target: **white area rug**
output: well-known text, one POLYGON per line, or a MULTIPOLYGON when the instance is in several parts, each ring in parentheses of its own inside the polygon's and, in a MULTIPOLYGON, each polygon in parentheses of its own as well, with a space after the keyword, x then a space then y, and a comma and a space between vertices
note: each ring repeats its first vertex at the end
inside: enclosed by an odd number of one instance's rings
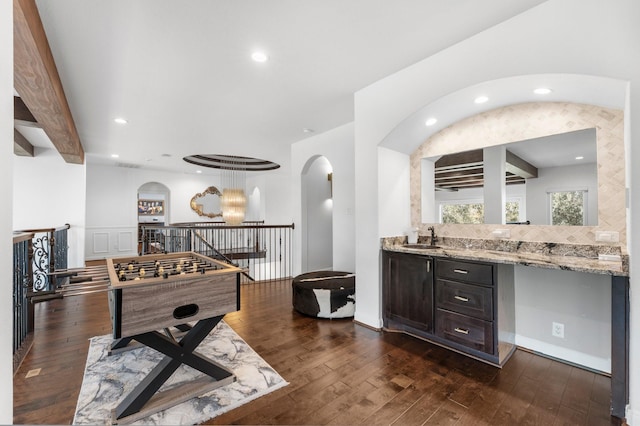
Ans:
MULTIPOLYGON (((196 351, 233 371, 236 376, 236 382, 214 390, 206 394, 144 418, 132 424, 198 424, 287 385, 286 381, 271 367, 241 338, 222 320, 199 346, 196 351)), ((110 335, 96 336, 91 339, 83 381, 74 417, 73 424, 111 424, 111 411, 147 374, 164 355, 145 346, 111 356, 107 355, 112 339, 110 335)), ((191 367, 182 365, 163 386, 160 390, 166 389, 204 375, 191 367)))

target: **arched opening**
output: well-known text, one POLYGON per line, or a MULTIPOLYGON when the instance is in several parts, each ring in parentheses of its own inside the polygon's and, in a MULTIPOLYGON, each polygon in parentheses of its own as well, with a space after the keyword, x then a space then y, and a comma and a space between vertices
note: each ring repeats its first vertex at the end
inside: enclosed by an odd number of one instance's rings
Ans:
POLYGON ((137 191, 137 208, 138 230, 138 251, 140 254, 143 237, 142 226, 152 224, 164 225, 169 222, 170 202, 170 191, 168 187, 161 183, 155 182, 147 182, 139 187, 137 191))
POLYGON ((301 226, 302 242, 301 249, 302 271, 331 270, 333 266, 333 211, 332 188, 332 168, 330 163, 324 156, 317 156, 310 159, 306 164, 301 174, 301 186, 302 216, 301 226))

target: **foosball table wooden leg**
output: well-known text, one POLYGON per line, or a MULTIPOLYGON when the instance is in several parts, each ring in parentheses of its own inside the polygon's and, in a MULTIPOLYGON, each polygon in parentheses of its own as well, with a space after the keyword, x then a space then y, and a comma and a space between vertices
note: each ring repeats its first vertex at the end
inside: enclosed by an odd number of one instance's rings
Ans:
MULTIPOLYGON (((211 378, 207 386, 212 389, 233 382, 235 378, 232 372, 214 361, 194 352, 197 347, 209 334, 222 319, 224 315, 198 321, 179 342, 169 338, 156 331, 144 333, 131 338, 166 355, 158 364, 125 398, 114 411, 113 416, 115 422, 136 414, 144 407, 181 364, 185 364, 205 374, 211 378)), ((133 421, 141 417, 136 417, 133 421)))

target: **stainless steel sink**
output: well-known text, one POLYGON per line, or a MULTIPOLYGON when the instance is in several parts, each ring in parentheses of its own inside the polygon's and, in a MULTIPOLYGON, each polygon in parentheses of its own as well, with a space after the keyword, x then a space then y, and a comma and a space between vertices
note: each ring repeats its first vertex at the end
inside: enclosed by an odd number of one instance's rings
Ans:
POLYGON ((440 246, 427 244, 404 244, 403 247, 413 249, 437 249, 441 248, 440 246))

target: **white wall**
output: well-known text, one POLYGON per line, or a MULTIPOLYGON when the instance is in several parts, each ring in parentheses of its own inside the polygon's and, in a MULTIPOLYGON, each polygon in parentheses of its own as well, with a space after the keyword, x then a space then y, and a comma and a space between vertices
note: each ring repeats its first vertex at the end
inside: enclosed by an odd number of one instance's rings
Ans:
MULTIPOLYGON (((137 254, 137 199, 138 189, 145 183, 156 182, 166 186, 170 192, 165 219, 168 223, 222 220, 198 216, 190 207, 190 200, 195 194, 200 193, 210 186, 221 187, 220 176, 176 173, 93 164, 87 167, 86 201, 87 205, 86 241, 85 248, 86 259, 99 259, 107 257, 133 255, 137 254)), ((268 224, 291 224, 289 179, 283 179, 283 174, 270 171, 261 176, 253 174, 247 181, 251 188, 258 187, 261 193, 261 202, 264 202, 266 215, 262 217, 268 224)))
POLYGON ((410 173, 410 156, 386 148, 378 147, 379 191, 381 195, 378 200, 378 209, 382 217, 394 218, 392 220, 381 222, 379 232, 381 236, 386 236, 409 235, 411 226, 410 209, 410 193, 409 189, 410 173))
POLYGON ((302 272, 322 270, 332 270, 333 264, 333 244, 332 237, 333 205, 331 185, 327 175, 332 172, 331 163, 324 157, 316 157, 305 169, 302 174, 302 220, 298 231, 302 234, 302 272))
MULTIPOLYGON (((292 184, 292 203, 294 215, 294 224, 301 224, 302 210, 302 196, 301 175, 305 166, 309 160, 317 156, 324 156, 331 164, 333 172, 333 269, 351 272, 355 271, 354 228, 354 177, 353 124, 349 123, 340 127, 293 144, 291 148, 292 168, 290 180, 292 184)), ((301 233, 297 228, 294 234, 294 256, 293 260, 294 274, 299 274, 301 270, 301 259, 300 250, 295 247, 301 247, 301 233)), ((371 171, 376 168, 370 167, 371 171)))
POLYGON ((609 276, 569 271, 564 271, 516 266, 515 271, 516 315, 516 344, 523 347, 607 373, 611 373, 611 280, 609 276), (565 337, 561 339, 551 335, 553 321, 564 325, 565 337))
POLYGON ((69 248, 68 257, 68 267, 84 267, 85 222, 85 165, 72 164, 66 163, 56 150, 36 148, 36 157, 13 156, 13 180, 14 184, 13 203, 13 229, 55 228, 67 223, 71 226, 67 234, 69 248))
MULTIPOLYGON (((13 7, 12 2, 0 2, 0 69, 0 192, 6 198, 0 207, 0 251, 5 254, 12 253, 12 199, 13 183, 12 168, 13 146, 13 67, 8 64, 13 64, 13 7)), ((0 377, 4 378, 0 383, 0 424, 13 424, 13 381, 8 378, 13 377, 13 314, 13 288, 12 283, 13 271, 12 255, 0 256, 0 324, 4 324, 0 329, 0 377)))
MULTIPOLYGON (((549 0, 541 5, 436 54, 361 90, 355 94, 356 207, 356 272, 358 279, 358 294, 367 293, 367 298, 359 297, 356 319, 377 328, 380 324, 379 235, 380 224, 395 220, 375 210, 382 193, 377 184, 379 171, 372 171, 370 165, 377 163, 377 146, 391 130, 418 109, 446 95, 482 82, 520 75, 546 73, 586 74, 631 81, 629 105, 632 111, 640 107, 640 56, 636 54, 640 31, 636 21, 640 13, 640 2, 629 0, 602 1, 596 0, 549 0), (572 23, 569 32, 566 23, 572 23)), ((631 293, 631 398, 627 418, 640 424, 640 369, 635 360, 640 359, 640 337, 632 331, 640 329, 640 292, 631 293)), ((630 253, 640 253, 640 239, 631 238, 635 228, 640 228, 640 215, 631 213, 640 210, 640 197, 634 196, 633 188, 640 185, 640 168, 636 167, 630 172, 630 253)), ((633 139, 640 137, 640 119, 629 123, 631 149, 627 161, 628 168, 640 162, 640 149, 634 149, 633 139)), ((640 270, 640 260, 631 256, 631 271, 640 270)))
POLYGON ((262 178, 261 197, 264 201, 264 219, 268 224, 277 225, 289 225, 295 222, 293 214, 292 193, 293 184, 289 170, 278 170, 265 173, 262 178))
POLYGON ((527 180, 527 218, 534 225, 549 225, 549 200, 548 191, 563 191, 584 189, 588 191, 587 225, 597 225, 598 219, 598 195, 597 168, 595 163, 581 165, 544 168, 538 169, 538 178, 527 180))

